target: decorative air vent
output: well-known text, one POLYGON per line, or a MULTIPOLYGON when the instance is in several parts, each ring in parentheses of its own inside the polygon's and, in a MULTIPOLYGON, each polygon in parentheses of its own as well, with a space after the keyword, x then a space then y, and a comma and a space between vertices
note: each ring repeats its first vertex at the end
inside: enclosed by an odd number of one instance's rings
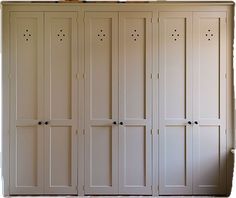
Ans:
POLYGON ((102 29, 100 29, 99 33, 97 35, 99 40, 102 41, 106 38, 106 35, 102 29))
POLYGON ((213 39, 214 35, 210 29, 208 29, 207 34, 206 32, 205 36, 208 41, 212 41, 210 40, 213 39))
POLYGON ((23 32, 23 36, 26 42, 28 42, 32 36, 32 35, 29 30, 30 29, 25 29, 24 34, 23 32))
POLYGON ((173 34, 172 32, 171 36, 174 41, 177 41, 180 37, 180 35, 177 31, 177 29, 174 29, 173 34))
POLYGON ((140 36, 140 34, 136 31, 138 30, 134 29, 132 34, 131 35, 131 36, 134 41, 138 41, 137 40, 140 36))
POLYGON ((66 35, 63 30, 64 29, 60 29, 57 34, 58 39, 61 43, 63 41, 66 35))

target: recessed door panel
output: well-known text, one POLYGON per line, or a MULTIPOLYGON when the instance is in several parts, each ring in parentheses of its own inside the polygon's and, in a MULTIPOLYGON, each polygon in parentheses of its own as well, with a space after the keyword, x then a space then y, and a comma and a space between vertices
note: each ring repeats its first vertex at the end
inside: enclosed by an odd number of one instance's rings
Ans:
POLYGON ((50 161, 51 161, 49 174, 50 173, 52 175, 48 176, 51 178, 51 185, 54 186, 70 186, 72 185, 71 174, 71 162, 72 164, 71 155, 71 148, 73 143, 71 135, 72 135, 71 128, 72 127, 63 127, 65 126, 60 127, 56 126, 57 127, 51 127, 50 132, 50 157, 51 155, 50 161))
POLYGON ((42 45, 43 39, 43 13, 24 13, 20 12, 18 13, 12 13, 10 17, 11 23, 10 46, 11 88, 11 123, 10 130, 11 134, 10 151, 10 194, 38 194, 43 193, 43 128, 37 123, 43 116, 43 51, 42 45))
POLYGON ((225 134, 226 126, 226 81, 225 77, 226 73, 226 25, 225 21, 226 15, 224 12, 220 13, 214 12, 210 13, 194 13, 194 60, 194 83, 193 87, 194 91, 194 120, 198 124, 194 124, 193 133, 194 147, 193 166, 194 170, 193 175, 194 178, 193 183, 194 186, 193 191, 194 194, 225 194, 226 190, 226 138, 225 134))
POLYGON ((37 61, 37 33, 38 35, 37 28, 37 18, 27 18, 27 22, 23 19, 18 19, 19 23, 17 25, 17 39, 16 43, 17 49, 17 64, 16 71, 17 79, 16 77, 17 101, 17 119, 37 119, 38 114, 37 109, 37 94, 38 88, 37 77, 38 73, 37 66, 38 68, 37 61))
POLYGON ((63 19, 51 18, 50 34, 50 38, 51 46, 53 50, 50 51, 50 68, 48 68, 50 73, 51 83, 50 91, 51 95, 51 101, 53 101, 51 104, 51 116, 55 119, 71 119, 72 114, 71 109, 71 94, 72 88, 71 84, 72 74, 72 69, 71 64, 72 66, 71 54, 73 49, 71 47, 72 34, 71 30, 73 25, 71 19, 72 18, 61 18, 63 19))
POLYGON ((118 194, 118 108, 118 35, 118 13, 114 12, 87 12, 85 15, 85 69, 85 194, 118 194))
POLYGON ((165 38, 165 51, 166 55, 165 60, 165 70, 166 68, 165 77, 165 83, 166 92, 165 96, 166 100, 165 109, 166 107, 166 112, 165 119, 186 119, 186 71, 187 67, 186 63, 186 18, 171 18, 169 19, 163 19, 165 24, 164 30, 167 34, 165 38))
POLYGON ((159 142, 160 146, 159 157, 159 186, 160 184, 159 192, 161 195, 176 194, 192 194, 192 125, 187 123, 192 120, 192 82, 191 77, 192 73, 191 56, 191 40, 192 28, 191 23, 192 17, 191 13, 161 12, 160 15, 159 40, 159 59, 159 70, 160 74, 159 87, 159 118, 160 128, 159 142))
POLYGON ((76 88, 77 58, 77 25, 76 21, 77 17, 77 13, 73 12, 52 12, 54 13, 47 12, 45 15, 45 66, 44 70, 45 74, 45 118, 44 122, 45 138, 45 193, 50 194, 77 194, 77 138, 76 134, 77 110, 76 88))
POLYGON ((165 129, 165 146, 166 158, 164 163, 165 163, 166 172, 165 177, 165 185, 168 187, 182 186, 186 186, 187 180, 186 181, 187 177, 186 166, 189 164, 186 160, 187 155, 186 157, 187 144, 186 146, 187 138, 186 127, 184 126, 167 126, 165 129), (173 167, 174 164, 174 169, 173 167))
POLYGON ((219 185, 220 181, 219 173, 220 171, 220 164, 219 157, 217 157, 221 154, 219 153, 220 141, 220 128, 217 126, 203 126, 199 127, 199 135, 197 140, 196 141, 200 144, 198 156, 199 162, 200 175, 199 176, 199 181, 201 185, 210 186, 214 187, 219 185))
POLYGON ((220 32, 219 30, 220 26, 219 22, 219 18, 206 18, 200 19, 199 24, 199 48, 201 49, 199 52, 199 74, 200 78, 199 83, 199 114, 200 118, 205 119, 209 118, 212 119, 218 119, 220 111, 220 100, 219 96, 220 92, 219 86, 220 80, 219 81, 220 67, 219 57, 220 53, 220 32))
POLYGON ((111 84, 112 76, 112 47, 111 43, 112 35, 112 18, 100 19, 99 18, 95 20, 91 20, 91 39, 93 43, 91 50, 91 82, 92 118, 95 119, 112 119, 112 82, 111 84))
POLYGON ((96 187, 97 186, 104 186, 111 187, 112 185, 112 133, 112 127, 107 126, 109 127, 97 126, 99 127, 92 127, 90 132, 91 138, 90 145, 91 143, 91 169, 92 173, 91 178, 91 182, 92 186, 96 187))
POLYGON ((37 187, 37 155, 34 154, 37 153, 37 127, 33 126, 31 127, 27 126, 29 127, 17 127, 16 132, 16 154, 17 158, 16 163, 16 173, 17 171, 16 180, 17 186, 22 187, 26 186, 33 187, 37 187))
POLYGON ((119 94, 119 120, 120 124, 119 131, 119 194, 151 194, 151 144, 151 82, 150 80, 151 74, 151 20, 152 14, 148 12, 123 12, 119 14, 119 94))
POLYGON ((125 172, 125 176, 124 180, 126 186, 144 186, 146 185, 145 172, 146 167, 145 166, 145 156, 146 146, 145 144, 146 140, 145 135, 146 137, 146 131, 145 127, 141 126, 130 126, 125 128, 125 138, 124 136, 125 145, 124 143, 125 149, 124 147, 125 153, 125 165, 126 169, 124 170, 125 172), (134 164, 135 161, 135 166, 134 164))
POLYGON ((145 93, 146 79, 146 64, 145 60, 146 56, 145 49, 146 51, 146 40, 145 33, 146 18, 133 18, 131 19, 125 19, 124 32, 123 31, 124 37, 124 41, 125 45, 123 49, 126 50, 122 53, 125 53, 124 62, 125 66, 124 66, 124 72, 125 96, 126 94, 125 103, 125 118, 130 119, 146 119, 145 105, 146 99, 145 93))

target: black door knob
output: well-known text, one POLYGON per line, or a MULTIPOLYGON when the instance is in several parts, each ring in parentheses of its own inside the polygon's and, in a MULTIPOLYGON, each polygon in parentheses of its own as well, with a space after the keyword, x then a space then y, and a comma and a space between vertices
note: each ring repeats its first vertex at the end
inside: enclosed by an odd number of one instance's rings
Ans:
POLYGON ((120 122, 120 125, 123 125, 123 122, 120 122))
POLYGON ((115 125, 118 123, 115 121, 112 123, 115 125))
POLYGON ((193 123, 198 124, 198 122, 196 121, 193 123))
POLYGON ((190 121, 188 121, 188 124, 191 125, 193 123, 190 121))
POLYGON ((41 120, 40 122, 39 120, 38 125, 42 125, 43 124, 41 120))
POLYGON ((45 125, 48 125, 50 123, 47 121, 46 120, 45 125))

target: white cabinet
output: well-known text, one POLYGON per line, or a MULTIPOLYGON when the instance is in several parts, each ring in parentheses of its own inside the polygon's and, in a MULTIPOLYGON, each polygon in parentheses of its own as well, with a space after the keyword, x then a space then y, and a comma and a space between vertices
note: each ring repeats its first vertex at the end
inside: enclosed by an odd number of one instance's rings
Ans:
POLYGON ((10 55, 11 63, 11 136, 10 151, 11 161, 10 176, 11 184, 10 193, 13 194, 76 194, 77 178, 77 151, 76 120, 77 116, 76 107, 76 72, 77 64, 76 49, 77 43, 76 13, 45 13, 45 19, 42 13, 32 13, 20 12, 11 14, 11 33, 10 37, 11 49, 10 55))
POLYGON ((229 2, 178 2, 106 3, 4 3, 3 4, 3 145, 3 183, 4 195, 62 194, 82 195, 229 195, 233 160, 229 153, 233 145, 233 99, 232 50, 233 4, 229 2))
POLYGON ((226 98, 226 17, 225 13, 217 12, 206 13, 202 12, 187 13, 163 12, 160 16, 160 53, 160 109, 159 113, 160 127, 160 194, 226 194, 226 98))
POLYGON ((89 12, 85 14, 85 78, 85 124, 85 194, 151 194, 151 108, 151 22, 151 13, 145 12, 89 12))

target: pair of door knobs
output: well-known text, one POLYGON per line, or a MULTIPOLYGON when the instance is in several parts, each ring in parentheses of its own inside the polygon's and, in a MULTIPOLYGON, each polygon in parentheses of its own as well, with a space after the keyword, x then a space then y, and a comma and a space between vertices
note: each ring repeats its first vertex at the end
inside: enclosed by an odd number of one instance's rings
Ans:
MULTIPOLYGON (((113 124, 116 125, 117 123, 118 122, 114 121, 113 124)), ((118 124, 123 125, 123 122, 121 122, 118 124)))
MULTIPOLYGON (((188 124, 191 125, 193 123, 190 121, 188 121, 188 124)), ((192 122, 197 125, 199 123, 196 121, 192 122)), ((118 123, 115 121, 112 123, 115 125, 118 123)), ((123 122, 121 122, 118 124, 123 125, 123 122)), ((45 124, 46 124, 46 123, 45 122, 45 124)))
POLYGON ((196 124, 197 126, 198 122, 196 121, 193 122, 193 123, 190 121, 188 121, 188 123, 189 125, 194 124, 196 124))
POLYGON ((46 122, 40 121, 39 120, 38 125, 42 125, 43 124, 48 125, 49 123, 49 121, 44 121, 46 122))

